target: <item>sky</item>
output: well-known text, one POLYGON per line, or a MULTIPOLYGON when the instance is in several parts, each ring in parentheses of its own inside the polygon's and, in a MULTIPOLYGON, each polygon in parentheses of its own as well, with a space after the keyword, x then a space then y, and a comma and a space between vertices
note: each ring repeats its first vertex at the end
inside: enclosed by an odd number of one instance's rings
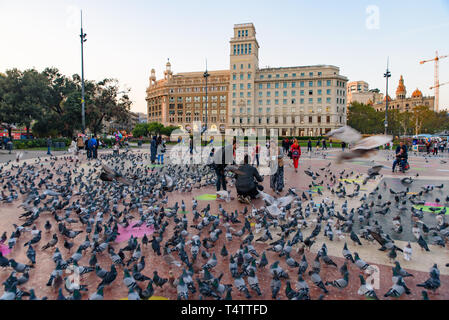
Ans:
MULTIPOLYGON (((399 79, 403 74, 408 96, 418 87, 425 95, 433 95, 434 63, 418 64, 421 60, 434 58, 436 49, 440 55, 449 55, 449 0, 405 1, 346 0, 342 1, 326 0, 315 1, 299 0, 256 1, 178 0, 164 1, 142 0, 98 0, 94 1, 58 0, 0 0, 0 72, 13 68, 23 69, 34 68, 40 71, 47 67, 55 67, 68 76, 81 72, 80 45, 80 10, 83 10, 84 31, 87 35, 84 51, 86 79, 99 81, 105 78, 117 78, 124 89, 131 89, 130 96, 133 101, 132 112, 146 112, 145 91, 149 83, 150 69, 155 68, 157 80, 162 78, 166 62, 170 59, 174 73, 204 70, 206 58, 209 70, 229 69, 229 41, 233 34, 233 24, 254 22, 259 44, 259 67, 283 67, 322 64, 339 66, 341 75, 348 77, 349 81, 363 80, 369 83, 370 88, 378 88, 385 94, 385 73, 388 56, 391 70, 389 93, 393 98, 399 79)), ((440 60, 440 83, 449 81, 449 58, 440 60)), ((440 109, 449 108, 449 84, 440 88, 440 109)))

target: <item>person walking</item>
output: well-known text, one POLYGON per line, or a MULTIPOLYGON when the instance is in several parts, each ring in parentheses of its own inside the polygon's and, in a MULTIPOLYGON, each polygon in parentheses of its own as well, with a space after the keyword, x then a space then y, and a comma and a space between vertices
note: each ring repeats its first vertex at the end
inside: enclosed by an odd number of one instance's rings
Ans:
POLYGON ((331 150, 332 148, 332 139, 329 139, 329 144, 331 150))
POLYGON ((436 140, 434 140, 432 144, 433 148, 433 155, 436 155, 434 156, 438 155, 438 141, 436 140))
POLYGON ((318 139, 316 145, 316 150, 318 151, 320 149, 321 145, 321 141, 322 140, 318 139))
POLYGON ((342 150, 344 153, 346 146, 346 142, 343 141, 341 144, 342 150))
POLYGON ((95 136, 94 136, 89 140, 88 144, 88 148, 90 151, 90 158, 96 159, 97 157, 97 140, 95 136))
POLYGON ((153 136, 150 147, 151 157, 151 164, 154 164, 156 160, 157 152, 157 137, 155 136, 153 136))
POLYGON ((295 170, 296 174, 298 171, 299 159, 301 155, 301 149, 297 139, 295 139, 293 144, 290 149, 292 154, 293 163, 295 170))
POLYGON ((51 149, 52 141, 51 137, 48 137, 47 140, 47 155, 51 155, 49 156, 53 155, 51 153, 51 149))
POLYGON ((327 145, 326 140, 323 139, 323 150, 327 150, 327 145))
POLYGON ((307 145, 307 152, 312 152, 312 142, 310 138, 309 139, 307 145))
POLYGON ((7 146, 8 151, 9 149, 9 154, 13 153, 12 152, 13 146, 12 138, 9 138, 6 144, 7 146))
POLYGON ((255 147, 254 156, 256 162, 256 166, 259 167, 260 163, 260 148, 261 150, 259 143, 257 142, 255 147))
POLYGON ((283 148, 279 147, 273 141, 270 145, 270 168, 272 174, 270 178, 270 188, 278 194, 283 191, 284 185, 284 162, 283 160, 284 156, 284 152, 285 152, 283 148))

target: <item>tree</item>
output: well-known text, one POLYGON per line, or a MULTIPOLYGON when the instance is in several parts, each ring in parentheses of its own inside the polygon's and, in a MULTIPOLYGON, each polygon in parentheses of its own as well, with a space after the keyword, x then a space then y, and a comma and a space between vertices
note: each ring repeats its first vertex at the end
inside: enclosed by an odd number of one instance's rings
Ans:
POLYGON ((148 129, 147 129, 149 134, 160 134, 162 130, 164 127, 163 125, 157 122, 153 122, 148 124, 148 129))
POLYGON ((146 123, 137 123, 135 127, 132 132, 134 138, 135 137, 139 137, 143 136, 144 137, 148 136, 148 124, 146 123))
POLYGON ((166 126, 168 127, 164 127, 161 131, 161 134, 165 135, 170 137, 173 131, 179 129, 179 126, 166 126))
POLYGON ((370 106, 357 102, 353 102, 348 109, 348 125, 355 129, 364 134, 375 134, 382 133, 384 129, 383 126, 384 122, 382 113, 378 112, 370 106))
POLYGON ((412 118, 411 120, 414 126, 415 131, 415 135, 419 135, 423 126, 424 121, 426 118, 430 118, 432 115, 432 111, 426 106, 417 106, 413 108, 412 114, 412 118))

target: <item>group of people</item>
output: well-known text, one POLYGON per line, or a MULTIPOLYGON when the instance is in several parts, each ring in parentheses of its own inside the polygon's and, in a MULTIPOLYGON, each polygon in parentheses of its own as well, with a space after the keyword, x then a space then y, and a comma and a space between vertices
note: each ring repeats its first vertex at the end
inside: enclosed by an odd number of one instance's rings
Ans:
MULTIPOLYGON (((84 137, 80 136, 78 137, 73 139, 71 147, 75 149, 76 154, 78 154, 80 150, 86 150, 86 155, 88 160, 93 159, 97 159, 98 153, 98 149, 101 145, 101 143, 99 139, 95 135, 91 137, 84 137)), ((47 144, 51 144, 52 143, 47 140, 47 144)), ((49 148, 49 153, 50 151, 50 146, 49 148)))
POLYGON ((430 154, 431 151, 433 155, 438 155, 438 151, 440 151, 442 154, 449 146, 449 145, 447 141, 439 141, 436 139, 432 139, 434 140, 428 140, 425 142, 427 154, 430 154))
POLYGON ((3 136, 1 141, 1 148, 8 150, 9 150, 9 154, 11 154, 13 145, 12 141, 13 140, 7 137, 3 136))
MULTIPOLYGON (((292 159, 295 172, 298 172, 299 163, 299 159, 301 155, 301 148, 297 139, 295 139, 290 143, 284 139, 280 147, 274 140, 267 143, 267 147, 269 160, 268 161, 271 173, 270 180, 270 188, 278 194, 282 192, 284 188, 284 159, 287 155, 292 159)), ((258 168, 261 148, 257 142, 253 154, 253 160, 251 163, 250 155, 244 154, 243 164, 238 167, 236 175, 236 180, 235 184, 238 198, 239 201, 248 204, 259 195, 259 191, 263 191, 263 187, 260 183, 264 180, 254 165, 254 158, 258 168)), ((217 177, 216 184, 217 192, 222 189, 227 191, 225 171, 227 165, 223 159, 213 164, 217 177)), ((235 159, 235 142, 232 149, 233 155, 233 159, 235 159)), ((221 153, 224 158, 224 151, 221 153)))
POLYGON ((157 164, 161 165, 164 164, 164 155, 166 151, 166 146, 165 141, 162 137, 161 135, 157 136, 153 136, 150 146, 151 160, 151 164, 156 164, 156 160, 157 160, 157 164))

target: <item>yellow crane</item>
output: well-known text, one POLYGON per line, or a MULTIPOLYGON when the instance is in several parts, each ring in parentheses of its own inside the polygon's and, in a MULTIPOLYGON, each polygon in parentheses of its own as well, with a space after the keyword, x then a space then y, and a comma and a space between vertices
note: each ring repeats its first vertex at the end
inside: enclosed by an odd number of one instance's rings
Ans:
POLYGON ((435 111, 439 112, 439 87, 441 86, 439 83, 439 60, 449 57, 449 55, 440 56, 438 55, 438 51, 436 51, 436 55, 435 58, 427 60, 420 61, 420 64, 424 64, 428 62, 434 62, 435 69, 434 74, 434 85, 431 89, 435 89, 435 111))

